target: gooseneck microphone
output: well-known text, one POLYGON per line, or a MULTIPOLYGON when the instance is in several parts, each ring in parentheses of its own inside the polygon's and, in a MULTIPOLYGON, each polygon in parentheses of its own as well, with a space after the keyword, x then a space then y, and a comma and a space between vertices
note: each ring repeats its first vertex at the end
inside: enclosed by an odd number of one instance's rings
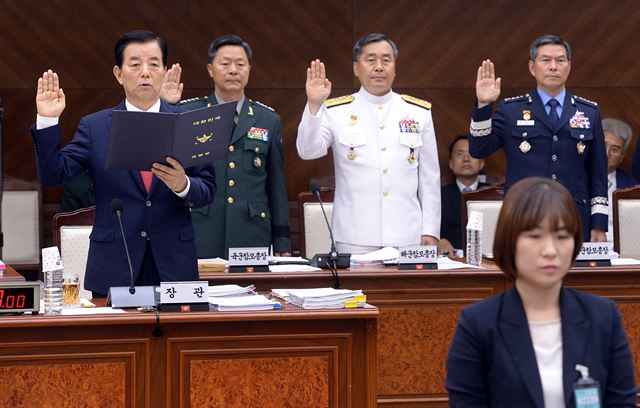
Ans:
POLYGON ((323 268, 329 268, 334 278, 334 288, 339 289, 341 286, 337 268, 349 268, 350 264, 350 258, 351 254, 339 254, 336 250, 336 246, 331 227, 326 214, 320 194, 320 184, 313 182, 310 187, 313 194, 317 197, 330 235, 331 243, 330 254, 315 254, 310 262, 312 266, 323 268))
POLYGON ((126 254, 130 272, 130 282, 129 293, 133 295, 136 291, 135 286, 134 277, 131 260, 125 235, 122 222, 121 215, 123 211, 123 202, 118 198, 114 198, 111 202, 111 209, 117 216, 122 236, 126 254))

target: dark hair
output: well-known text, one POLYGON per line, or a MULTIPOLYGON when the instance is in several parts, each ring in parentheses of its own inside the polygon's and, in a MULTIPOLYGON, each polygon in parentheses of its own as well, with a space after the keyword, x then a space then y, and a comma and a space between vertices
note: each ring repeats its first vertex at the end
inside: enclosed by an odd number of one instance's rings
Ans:
POLYGON ((235 46, 239 46, 243 48, 248 59, 249 63, 251 63, 253 55, 252 50, 249 44, 241 39, 238 35, 233 34, 229 34, 218 37, 212 41, 208 49, 208 62, 211 63, 215 57, 216 54, 219 48, 229 45, 235 46))
POLYGON ((458 135, 460 136, 456 136, 454 140, 450 143, 449 148, 449 155, 451 158, 453 151, 454 147, 458 141, 463 140, 468 140, 468 137, 465 135, 458 135))
POLYGON ((558 36, 554 35, 543 35, 535 40, 531 46, 530 51, 530 58, 533 62, 535 60, 538 54, 539 47, 546 45, 561 45, 565 48, 568 60, 572 60, 572 50, 570 44, 565 40, 558 36))
POLYGON ((168 52, 166 44, 163 39, 152 32, 147 30, 135 30, 126 33, 116 41, 114 49, 115 63, 118 67, 122 68, 125 47, 132 43, 140 43, 157 42, 160 48, 162 55, 162 62, 165 67, 167 66, 168 52))
POLYGON ((398 50, 396 44, 388 37, 384 34, 380 33, 372 33, 363 36, 358 39, 355 44, 353 48, 353 62, 358 61, 362 53, 362 49, 365 45, 376 42, 385 41, 390 44, 393 51, 394 59, 397 59, 398 54, 398 50))
POLYGON ((546 178, 532 177, 521 180, 512 186, 505 198, 498 218, 493 248, 495 262, 506 274, 512 277, 517 277, 517 272, 515 264, 517 240, 521 233, 537 228, 543 220, 548 219, 553 229, 562 224, 569 234, 573 235, 574 241, 573 261, 582 247, 583 238, 578 210, 571 194, 558 182, 546 178))

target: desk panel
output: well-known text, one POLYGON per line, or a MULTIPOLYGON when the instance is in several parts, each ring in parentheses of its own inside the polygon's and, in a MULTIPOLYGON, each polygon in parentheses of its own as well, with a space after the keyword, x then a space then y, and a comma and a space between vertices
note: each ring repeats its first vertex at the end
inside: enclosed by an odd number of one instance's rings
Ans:
POLYGON ((282 310, 251 312, 208 312, 159 314, 159 325, 155 315, 134 312, 123 315, 71 316, 2 316, 0 323, 0 406, 24 407, 43 406, 43 401, 52 406, 121 407, 283 407, 290 403, 296 406, 331 407, 375 407, 376 401, 376 332, 378 311, 374 308, 350 310, 310 311, 287 307, 282 310))

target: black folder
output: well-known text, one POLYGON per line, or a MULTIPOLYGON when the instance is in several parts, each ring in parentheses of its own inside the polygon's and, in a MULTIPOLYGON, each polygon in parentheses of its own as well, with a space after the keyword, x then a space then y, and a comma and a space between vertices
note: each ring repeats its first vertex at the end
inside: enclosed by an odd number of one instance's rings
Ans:
POLYGON ((178 113, 166 112, 113 111, 111 131, 105 168, 125 170, 150 170, 153 163, 166 163, 165 157, 170 156, 179 161, 184 168, 210 163, 226 156, 234 123, 237 102, 230 102, 196 110, 178 113))

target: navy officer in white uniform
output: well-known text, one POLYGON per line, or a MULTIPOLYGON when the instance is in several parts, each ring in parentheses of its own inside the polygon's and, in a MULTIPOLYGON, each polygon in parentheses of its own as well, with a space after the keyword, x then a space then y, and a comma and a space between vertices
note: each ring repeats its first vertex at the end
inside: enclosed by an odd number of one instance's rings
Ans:
POLYGON ((567 92, 565 86, 571 67, 572 52, 569 43, 555 35, 545 35, 535 40, 530 49, 529 72, 536 78, 537 86, 531 93, 503 100, 498 109, 492 117, 492 104, 499 98, 501 78, 496 78, 493 62, 486 59, 478 69, 476 87, 477 104, 474 108, 468 139, 471 156, 483 159, 503 147, 507 163, 505 190, 522 178, 534 176, 547 177, 562 183, 570 192, 579 208, 585 239, 594 242, 606 242, 608 211, 607 184, 607 159, 599 109, 596 103, 567 92))
POLYGON ((398 53, 396 45, 384 34, 375 33, 362 36, 353 47, 353 72, 362 85, 357 93, 327 100, 331 90, 331 83, 327 78, 324 64, 318 60, 312 61, 307 71, 306 91, 308 100, 299 126, 296 145, 299 156, 306 161, 322 157, 332 148, 335 170, 336 187, 333 217, 333 230, 339 252, 364 253, 386 246, 437 245, 440 227, 440 172, 430 103, 410 96, 397 94, 391 89, 395 74, 395 65, 398 53))

